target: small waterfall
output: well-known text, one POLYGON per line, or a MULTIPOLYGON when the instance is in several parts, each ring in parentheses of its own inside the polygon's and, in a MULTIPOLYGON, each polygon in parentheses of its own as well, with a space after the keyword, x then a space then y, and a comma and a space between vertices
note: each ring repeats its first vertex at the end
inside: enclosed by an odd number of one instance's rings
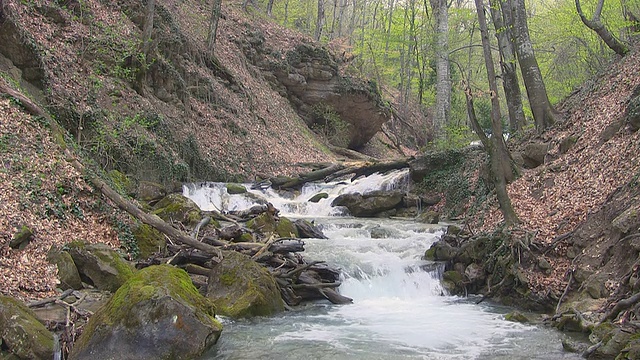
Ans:
POLYGON ((306 216, 340 216, 345 214, 345 209, 331 206, 332 201, 341 194, 352 193, 366 194, 378 190, 396 190, 407 191, 410 183, 409 169, 402 169, 383 174, 377 173, 351 181, 337 181, 326 183, 317 182, 305 184, 298 195, 288 192, 278 192, 270 188, 264 190, 250 189, 252 184, 243 184, 249 192, 242 194, 228 194, 225 183, 210 182, 187 184, 183 186, 183 194, 193 200, 202 210, 234 211, 246 209, 256 204, 271 203, 280 210, 283 215, 306 216), (309 202, 310 198, 319 193, 326 193, 328 197, 315 203, 309 202))
POLYGON ((59 338, 58 334, 53 334, 54 349, 53 354, 53 360, 61 360, 62 358, 62 353, 59 338))

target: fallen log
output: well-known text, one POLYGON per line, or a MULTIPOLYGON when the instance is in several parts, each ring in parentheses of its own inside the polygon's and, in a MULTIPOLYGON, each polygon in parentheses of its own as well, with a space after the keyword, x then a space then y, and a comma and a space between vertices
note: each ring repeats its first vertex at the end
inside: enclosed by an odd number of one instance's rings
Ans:
MULTIPOLYGON (((335 163, 330 166, 326 167, 322 169, 300 174, 297 178, 293 178, 285 183, 276 187, 279 189, 293 188, 304 184, 308 182, 316 181, 321 180, 330 175, 345 168, 345 164, 335 163)), ((277 181, 272 180, 273 184, 275 185, 277 181)))
POLYGON ((351 166, 339 171, 333 173, 324 178, 325 183, 347 175, 354 174, 351 178, 352 181, 359 177, 372 175, 377 172, 382 173, 399 169, 408 168, 409 166, 408 162, 410 158, 404 158, 399 160, 369 163, 358 163, 358 165, 351 166))
MULTIPOLYGON (((91 184, 120 208, 133 216, 140 221, 156 229, 176 241, 208 253, 218 258, 217 262, 222 259, 222 254, 216 247, 200 242, 162 220, 158 216, 149 214, 140 209, 137 205, 123 197, 115 191, 102 180, 87 170, 84 166, 68 148, 64 148, 63 150, 68 162, 78 171, 84 175, 91 184)), ((14 98, 19 101, 26 111, 33 115, 42 117, 47 120, 53 130, 63 132, 59 127, 56 121, 51 118, 48 113, 30 99, 19 92, 12 89, 6 84, 4 80, 0 80, 0 93, 5 94, 14 98)))
POLYGON ((353 303, 353 299, 342 295, 333 289, 321 289, 320 292, 324 297, 332 303, 341 305, 342 304, 348 304, 353 303))
POLYGON ((304 243, 300 240, 296 239, 294 240, 282 240, 275 242, 269 246, 267 250, 272 253, 276 254, 280 253, 282 254, 292 252, 304 252, 304 243))

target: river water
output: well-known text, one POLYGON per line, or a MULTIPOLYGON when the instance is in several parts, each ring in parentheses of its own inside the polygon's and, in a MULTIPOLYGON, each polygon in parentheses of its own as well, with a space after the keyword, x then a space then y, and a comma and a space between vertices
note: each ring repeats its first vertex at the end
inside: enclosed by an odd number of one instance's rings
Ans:
POLYGON ((309 260, 324 260, 342 270, 341 293, 354 299, 351 305, 333 305, 328 302, 319 302, 271 317, 235 321, 223 318, 224 329, 218 344, 201 359, 483 359, 580 359, 578 355, 563 352, 560 340, 562 334, 551 329, 505 321, 504 316, 510 309, 485 302, 476 305, 477 297, 462 298, 448 295, 439 282, 443 265, 420 259, 424 252, 442 233, 442 227, 403 220, 353 218, 345 215, 344 209, 330 208, 330 203, 338 194, 348 192, 366 192, 378 189, 402 188, 408 184, 407 172, 395 172, 384 176, 376 174, 353 182, 306 185, 297 196, 282 196, 271 190, 255 190, 243 195, 228 195, 223 184, 215 183, 185 185, 184 193, 205 210, 241 210, 264 200, 272 202, 287 218, 303 217, 314 221, 330 239, 305 239, 305 257, 309 260), (325 192, 330 196, 316 204, 305 201, 319 192, 325 192))

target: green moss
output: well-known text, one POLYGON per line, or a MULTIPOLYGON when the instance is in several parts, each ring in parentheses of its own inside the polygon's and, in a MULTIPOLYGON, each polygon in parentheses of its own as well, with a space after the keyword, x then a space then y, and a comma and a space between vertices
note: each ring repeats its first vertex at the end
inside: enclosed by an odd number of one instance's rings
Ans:
POLYGON ((265 212, 246 223, 248 228, 258 231, 264 234, 274 233, 276 230, 276 224, 274 219, 269 213, 265 212))
POLYGON ((180 194, 170 194, 157 203, 154 207, 155 210, 152 213, 169 222, 180 222, 189 225, 194 226, 201 220, 202 216, 201 212, 197 205, 191 200, 180 194))
POLYGON ((316 203, 320 201, 321 199, 325 199, 328 198, 328 194, 326 193, 319 193, 311 197, 308 201, 311 202, 316 203))
POLYGON ((429 260, 435 261, 436 247, 432 247, 425 251, 424 259, 429 260))
POLYGON ((505 315, 505 320, 515 322, 523 323, 527 323, 530 321, 529 320, 525 315, 518 311, 513 311, 505 315))
POLYGON ((239 241, 240 242, 254 242, 255 240, 252 234, 250 233, 244 233, 240 236, 239 241))
POLYGON ((134 229, 133 234, 136 240, 139 250, 140 258, 147 258, 154 253, 158 252, 162 253, 166 252, 166 240, 163 234, 154 228, 146 224, 141 224, 134 229))
POLYGON ((123 194, 130 193, 133 186, 131 181, 126 175, 121 172, 117 170, 110 170, 107 174, 112 183, 117 191, 123 194))
POLYGON ((278 222, 276 226, 275 232, 281 237, 298 237, 299 235, 297 228, 292 221, 285 217, 281 217, 278 222))
POLYGON ((229 183, 225 185, 228 194, 242 194, 247 192, 247 190, 244 185, 239 184, 235 183, 229 183))

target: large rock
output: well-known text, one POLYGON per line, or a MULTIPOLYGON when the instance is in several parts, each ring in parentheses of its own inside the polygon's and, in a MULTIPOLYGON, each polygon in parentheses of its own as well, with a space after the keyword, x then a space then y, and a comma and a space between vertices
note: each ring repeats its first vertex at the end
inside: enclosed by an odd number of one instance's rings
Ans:
POLYGON ((168 265, 159 265, 143 269, 125 283, 113 296, 110 301, 92 316, 70 354, 70 359, 90 359, 94 360, 113 359, 141 360, 145 359, 192 359, 199 356, 216 343, 222 330, 222 326, 215 318, 215 307, 210 301, 198 293, 186 272, 168 265))
POLYGON ((537 167, 543 164, 546 156, 549 150, 549 143, 528 143, 524 148, 522 152, 523 164, 526 169, 532 169, 537 167))
POLYGON ((474 151, 472 150, 448 150, 446 151, 430 152, 422 154, 409 161, 410 172, 412 180, 417 183, 422 182, 427 175, 439 171, 445 171, 453 169, 461 163, 466 155, 465 151, 474 151))
POLYGON ((138 224, 132 231, 137 243, 139 252, 138 257, 145 260, 155 253, 165 253, 167 248, 166 237, 158 230, 146 224, 138 224))
POLYGON ((54 352, 54 342, 53 335, 37 320, 32 311, 19 301, 10 297, 0 296, 0 342, 2 349, 7 351, 17 357, 17 359, 52 359, 54 352))
POLYGON ((284 304, 275 280, 268 270, 245 255, 232 251, 223 251, 223 260, 212 269, 209 277, 207 293, 207 297, 213 300, 220 314, 236 318, 259 316, 267 316, 284 310, 284 304))
POLYGON ((348 148, 353 149, 359 148, 368 142, 375 134, 379 132, 382 126, 391 116, 391 112, 388 106, 383 101, 375 83, 341 75, 335 58, 327 49, 309 44, 300 44, 286 54, 286 59, 284 63, 271 64, 271 69, 277 81, 285 87, 292 102, 307 120, 309 126, 313 125, 311 110, 314 106, 322 105, 332 109, 342 120, 349 124, 348 131, 348 148))
POLYGON ((401 192, 397 191, 376 191, 366 194, 353 193, 340 195, 332 202, 331 206, 343 206, 347 208, 351 215, 358 217, 371 217, 377 214, 394 208, 401 203, 403 196, 401 192))
POLYGON ((89 244, 79 241, 75 241, 66 245, 68 250, 76 266, 81 277, 86 282, 90 283, 99 289, 114 292, 132 276, 133 272, 133 267, 120 256, 117 252, 106 245, 102 244, 89 244))
POLYGON ((47 260, 57 266, 58 274, 58 278, 60 282, 59 287, 64 290, 69 289, 74 289, 78 290, 83 288, 81 277, 71 255, 66 251, 61 251, 55 248, 52 248, 47 255, 47 260))
POLYGON ((154 205, 152 213, 158 216, 165 221, 171 223, 181 223, 185 225, 195 226, 202 218, 202 214, 200 209, 195 202, 181 194, 173 193, 168 195, 154 205))

